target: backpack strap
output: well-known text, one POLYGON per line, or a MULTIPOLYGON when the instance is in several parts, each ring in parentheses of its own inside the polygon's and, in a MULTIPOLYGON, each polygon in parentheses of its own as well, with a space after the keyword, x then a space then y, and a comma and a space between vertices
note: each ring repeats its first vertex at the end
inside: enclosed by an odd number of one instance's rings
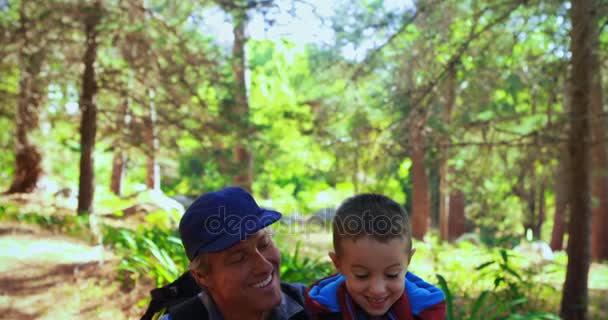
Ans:
POLYGON ((171 317, 171 320, 209 320, 208 313, 199 296, 197 295, 177 305, 169 308, 169 313, 171 317))
POLYGON ((195 281, 192 277, 189 271, 184 273, 177 279, 171 283, 160 288, 153 289, 150 292, 152 299, 145 313, 140 320, 153 320, 155 315, 163 315, 168 308, 177 305, 185 301, 198 294, 200 290, 195 281))
POLYGON ((171 283, 165 286, 151 290, 152 299, 163 301, 170 301, 175 299, 184 298, 189 298, 199 293, 201 290, 196 283, 194 279, 189 271, 183 273, 180 277, 171 283))

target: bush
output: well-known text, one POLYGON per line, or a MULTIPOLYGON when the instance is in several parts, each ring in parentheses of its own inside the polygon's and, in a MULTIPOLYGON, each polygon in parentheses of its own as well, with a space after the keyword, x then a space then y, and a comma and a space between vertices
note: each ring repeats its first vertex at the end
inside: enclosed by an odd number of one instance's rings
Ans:
POLYGON ((534 294, 541 285, 553 290, 547 285, 536 283, 533 279, 535 271, 528 271, 523 275, 510 264, 510 255, 507 250, 499 249, 497 257, 483 263, 474 269, 479 273, 476 282, 486 282, 490 280, 493 285, 491 289, 482 290, 480 293, 471 295, 466 292, 459 296, 454 295, 451 288, 456 284, 449 285, 445 278, 438 274, 436 275, 440 286, 446 295, 447 319, 465 319, 469 320, 480 319, 560 319, 557 315, 539 310, 535 303, 542 299, 534 294))
POLYGON ((161 286, 170 282, 178 278, 187 268, 188 261, 180 240, 176 231, 169 231, 157 228, 147 229, 141 228, 135 231, 124 229, 107 228, 104 237, 104 242, 110 243, 123 258, 119 266, 119 271, 121 271, 122 280, 134 280, 146 278, 156 281, 157 286, 161 286))
POLYGON ((327 276, 334 272, 333 266, 328 262, 321 261, 321 257, 313 259, 300 256, 301 241, 298 241, 292 254, 288 254, 288 249, 281 250, 281 280, 287 282, 297 282, 306 284, 310 284, 314 281, 327 276))

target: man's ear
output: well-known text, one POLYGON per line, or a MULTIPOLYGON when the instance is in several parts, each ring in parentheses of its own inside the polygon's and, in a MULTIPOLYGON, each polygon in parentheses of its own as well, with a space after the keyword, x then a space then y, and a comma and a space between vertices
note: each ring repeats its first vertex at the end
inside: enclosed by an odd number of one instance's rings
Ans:
POLYGON ((328 254, 334 265, 336 269, 340 274, 341 272, 340 267, 340 263, 339 258, 335 252, 333 251, 329 251, 328 254))
POLYGON ((192 276, 200 288, 201 287, 210 287, 210 285, 209 280, 207 275, 197 270, 190 270, 190 272, 192 276))

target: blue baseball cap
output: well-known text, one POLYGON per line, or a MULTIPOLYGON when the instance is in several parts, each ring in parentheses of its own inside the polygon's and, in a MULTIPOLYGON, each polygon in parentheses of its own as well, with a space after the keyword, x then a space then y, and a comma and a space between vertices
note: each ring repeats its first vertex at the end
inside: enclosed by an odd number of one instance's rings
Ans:
POLYGON ((179 233, 188 258, 191 260, 200 254, 222 251, 245 239, 251 235, 280 219, 282 215, 278 212, 260 208, 250 193, 239 187, 228 187, 218 191, 204 194, 195 200, 188 208, 182 217, 179 226, 179 233))

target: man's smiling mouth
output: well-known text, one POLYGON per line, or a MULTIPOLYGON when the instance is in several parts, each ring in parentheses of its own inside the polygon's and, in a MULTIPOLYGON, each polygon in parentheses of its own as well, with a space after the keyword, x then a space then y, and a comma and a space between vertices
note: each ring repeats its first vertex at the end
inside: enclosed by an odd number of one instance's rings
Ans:
POLYGON ((262 281, 258 283, 253 284, 250 286, 257 288, 262 288, 268 286, 271 282, 273 277, 271 272, 267 278, 262 281))

